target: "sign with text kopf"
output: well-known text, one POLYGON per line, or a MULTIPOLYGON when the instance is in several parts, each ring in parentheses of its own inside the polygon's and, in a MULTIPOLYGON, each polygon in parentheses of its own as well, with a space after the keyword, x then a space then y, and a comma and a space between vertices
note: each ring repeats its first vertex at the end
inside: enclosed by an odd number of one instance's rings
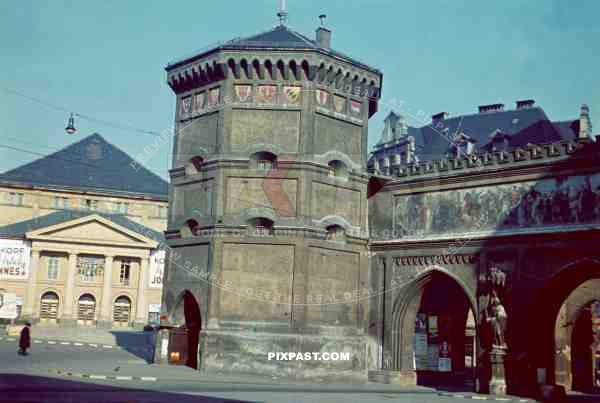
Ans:
POLYGON ((164 266, 166 254, 164 250, 152 251, 150 257, 150 265, 149 288, 161 288, 163 283, 164 266))
POLYGON ((0 280, 23 280, 28 278, 30 269, 30 254, 31 250, 30 243, 27 241, 20 240, 0 239, 0 280))

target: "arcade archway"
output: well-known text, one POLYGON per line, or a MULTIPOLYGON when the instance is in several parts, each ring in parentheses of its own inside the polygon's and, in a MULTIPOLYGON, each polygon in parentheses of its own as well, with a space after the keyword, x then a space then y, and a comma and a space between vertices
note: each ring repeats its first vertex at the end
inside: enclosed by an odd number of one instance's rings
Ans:
POLYGON ((172 323, 180 325, 170 331, 169 351, 169 361, 173 364, 184 364, 192 368, 198 369, 198 358, 199 336, 201 325, 201 316, 199 306, 193 294, 186 289, 180 296, 178 301, 172 314, 172 323))
POLYGON ((464 286, 456 279, 442 271, 434 270, 408 285, 395 304, 396 316, 395 320, 396 336, 394 342, 394 370, 414 370, 416 375, 416 383, 420 385, 435 386, 447 385, 474 388, 475 372, 477 361, 476 325, 473 300, 467 293, 464 286))
POLYGON ((564 386, 566 390, 579 390, 592 391, 595 375, 593 368, 594 358, 593 345, 600 335, 595 333, 592 325, 591 308, 593 302, 600 299, 600 263, 591 259, 583 259, 564 267, 553 278, 546 282, 543 288, 537 293, 528 313, 528 324, 536 332, 528 332, 528 349, 534 380, 538 383, 556 384, 564 386))

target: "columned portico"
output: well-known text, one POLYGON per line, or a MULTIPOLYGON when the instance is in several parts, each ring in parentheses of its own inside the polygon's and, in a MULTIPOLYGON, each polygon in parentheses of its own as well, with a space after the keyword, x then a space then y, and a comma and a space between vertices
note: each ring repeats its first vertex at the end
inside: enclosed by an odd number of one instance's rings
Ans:
MULTIPOLYGON (((23 234, 14 234, 30 244, 29 271, 20 282, 8 283, 7 289, 23 296, 23 317, 35 323, 40 322, 46 325, 75 326, 95 326, 103 328, 137 326, 142 327, 148 323, 150 310, 155 313, 161 297, 161 283, 156 281, 157 273, 149 274, 156 266, 150 266, 150 258, 158 246, 159 233, 154 240, 148 236, 150 230, 133 226, 124 226, 122 220, 114 221, 99 214, 91 213, 78 218, 69 217, 63 222, 33 229, 23 234)), ((25 227, 31 229, 37 222, 25 227)))

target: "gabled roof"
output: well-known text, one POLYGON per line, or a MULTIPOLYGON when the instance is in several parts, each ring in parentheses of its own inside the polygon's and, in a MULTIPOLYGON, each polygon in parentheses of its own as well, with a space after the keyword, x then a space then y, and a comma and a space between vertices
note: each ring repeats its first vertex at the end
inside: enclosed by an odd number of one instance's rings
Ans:
POLYGON ((314 40, 309 38, 302 34, 292 30, 284 25, 279 25, 267 31, 258 34, 243 38, 235 38, 231 40, 211 45, 188 56, 174 61, 168 64, 166 68, 168 70, 204 56, 219 50, 304 50, 315 50, 328 55, 346 60, 363 68, 381 75, 380 71, 366 64, 330 48, 323 48, 314 40))
POLYGON ((131 165, 134 160, 126 153, 104 139, 101 135, 95 133, 54 153, 8 171, 0 175, 0 183, 18 185, 47 187, 79 191, 95 191, 121 195, 128 195, 149 196, 164 199, 168 196, 168 183, 157 175, 137 163, 135 170, 131 165))
POLYGON ((19 238, 24 237, 26 233, 59 224, 89 216, 98 215, 118 225, 145 237, 159 242, 165 239, 163 233, 154 230, 141 224, 133 222, 123 215, 103 213, 103 212, 77 210, 63 210, 32 219, 11 224, 0 228, 0 237, 9 238, 19 238))

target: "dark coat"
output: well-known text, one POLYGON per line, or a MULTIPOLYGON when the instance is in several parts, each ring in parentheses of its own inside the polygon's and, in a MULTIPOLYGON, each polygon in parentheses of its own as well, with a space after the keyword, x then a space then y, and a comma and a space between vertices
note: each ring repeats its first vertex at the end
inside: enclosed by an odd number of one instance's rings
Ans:
POLYGON ((31 341, 30 336, 30 330, 28 326, 25 326, 22 330, 20 334, 19 343, 19 347, 23 349, 29 348, 30 346, 31 341))

